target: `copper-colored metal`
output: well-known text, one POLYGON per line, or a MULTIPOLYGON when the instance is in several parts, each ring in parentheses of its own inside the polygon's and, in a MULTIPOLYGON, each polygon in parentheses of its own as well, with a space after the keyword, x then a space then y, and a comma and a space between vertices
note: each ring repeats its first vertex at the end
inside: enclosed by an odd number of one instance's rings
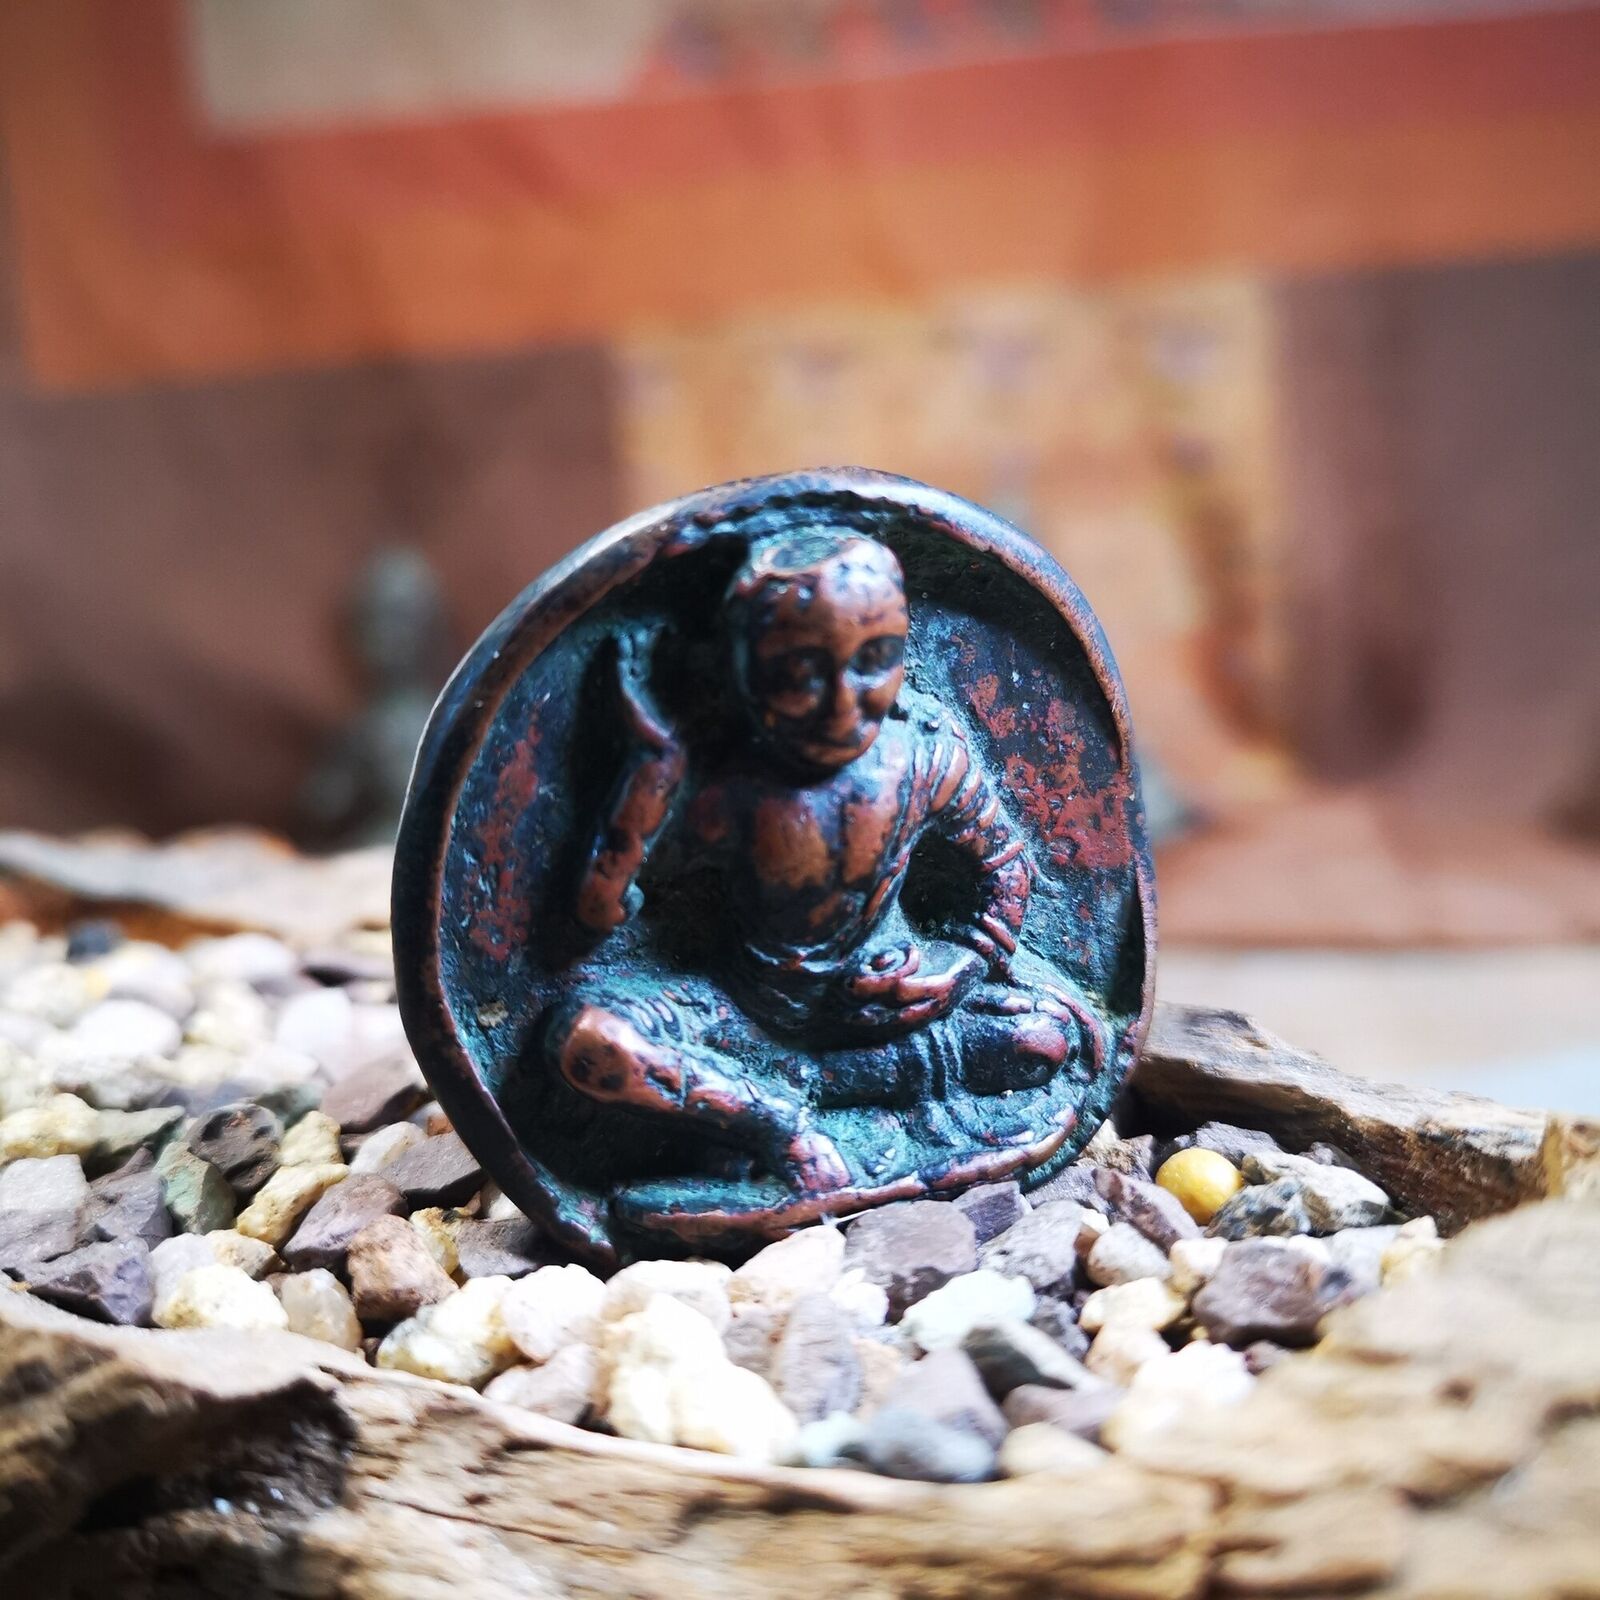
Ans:
POLYGON ((594 1257, 689 1248, 732 1254, 815 1217, 1009 1175, 1040 1180, 1083 1146, 1140 1046, 1151 1003, 1155 904, 1123 692, 1100 628, 1066 573, 1010 525, 970 504, 903 479, 849 469, 737 482, 640 516, 593 541, 523 594, 475 647, 440 700, 419 755, 399 844, 393 914, 402 1006, 415 1050, 448 1113, 509 1195, 575 1250, 594 1257))

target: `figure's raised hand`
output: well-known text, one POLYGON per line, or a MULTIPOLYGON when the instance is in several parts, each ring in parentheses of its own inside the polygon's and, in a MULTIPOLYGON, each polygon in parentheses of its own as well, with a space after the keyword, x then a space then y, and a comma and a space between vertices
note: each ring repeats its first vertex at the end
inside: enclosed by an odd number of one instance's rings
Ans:
POLYGON ((662 633, 653 631, 641 634, 622 632, 615 637, 615 669, 617 688, 627 730, 635 741, 655 749, 664 749, 674 741, 671 726, 656 704, 649 688, 650 663, 662 633))

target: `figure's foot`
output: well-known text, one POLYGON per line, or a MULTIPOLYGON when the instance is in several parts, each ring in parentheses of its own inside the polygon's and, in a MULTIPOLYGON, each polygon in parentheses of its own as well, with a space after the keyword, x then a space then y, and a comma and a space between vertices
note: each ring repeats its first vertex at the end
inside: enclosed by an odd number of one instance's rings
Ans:
POLYGON ((819 1132, 809 1129, 797 1134, 787 1145, 784 1152, 786 1174, 797 1189, 804 1193, 818 1194, 849 1187, 853 1180, 849 1169, 832 1140, 819 1132))

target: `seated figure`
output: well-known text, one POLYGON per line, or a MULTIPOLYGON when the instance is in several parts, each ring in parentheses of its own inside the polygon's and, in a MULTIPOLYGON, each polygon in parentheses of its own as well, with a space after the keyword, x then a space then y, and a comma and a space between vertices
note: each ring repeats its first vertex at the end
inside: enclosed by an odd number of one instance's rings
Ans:
MULTIPOLYGON (((819 527, 758 542, 728 588, 722 611, 731 670, 748 723, 742 739, 691 779, 686 743, 660 712, 648 688, 649 640, 619 642, 616 672, 631 748, 577 892, 577 919, 600 940, 642 909, 639 877, 654 849, 671 847, 675 869, 714 872, 731 921, 716 970, 684 974, 666 988, 635 989, 597 962, 581 972, 551 1016, 543 1045, 550 1067, 582 1095, 640 1114, 693 1120, 738 1169, 795 1200, 872 1189, 908 1159, 926 1189, 928 1130, 959 1152, 998 1142, 986 1130, 1011 1095, 1097 1075, 1105 1053, 1101 1024, 1064 976, 1021 944, 1034 876, 1028 845, 955 713, 904 685, 908 608, 900 565, 887 546, 853 531, 819 527), (964 861, 971 903, 934 935, 914 928, 900 902, 917 845, 933 833, 964 861), (882 1108, 867 1139, 841 1139, 828 1130, 849 1108, 882 1108), (893 1149, 897 1129, 914 1116, 922 1130, 911 1154, 893 1149)), ((723 1175, 712 1173, 671 1190, 677 1211, 735 1205, 723 1175)), ((659 1224, 662 1184, 624 1189, 616 1209, 659 1224)))

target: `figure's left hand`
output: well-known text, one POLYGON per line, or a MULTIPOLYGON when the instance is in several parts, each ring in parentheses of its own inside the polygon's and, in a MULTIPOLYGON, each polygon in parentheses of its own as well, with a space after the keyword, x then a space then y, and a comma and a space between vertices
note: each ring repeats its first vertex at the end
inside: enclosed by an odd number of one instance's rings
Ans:
POLYGON ((862 1020, 877 1024, 916 1025, 937 1019, 952 1010, 979 971, 978 952, 947 947, 956 959, 941 963, 936 970, 923 972, 923 951, 908 943, 898 949, 877 952, 868 968, 851 976, 846 985, 850 996, 860 1004, 862 1020))

